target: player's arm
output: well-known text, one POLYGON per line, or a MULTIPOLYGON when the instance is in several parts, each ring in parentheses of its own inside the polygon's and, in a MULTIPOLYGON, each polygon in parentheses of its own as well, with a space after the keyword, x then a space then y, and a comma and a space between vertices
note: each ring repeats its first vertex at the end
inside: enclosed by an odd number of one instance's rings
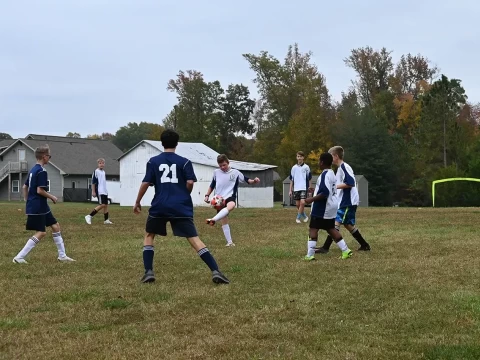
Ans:
POLYGON ((344 183, 341 184, 339 184, 335 187, 338 189, 348 189, 353 187, 355 187, 344 183))
POLYGON ((134 209, 133 209, 135 214, 139 214, 141 211, 141 201, 143 197, 148 189, 150 185, 150 183, 148 182, 142 182, 139 189, 136 201, 135 202, 134 209))
POLYGON ((216 186, 216 181, 215 172, 212 178, 211 184, 209 186, 205 195, 204 200, 207 203, 209 203, 209 197, 211 193, 212 193, 216 186))
POLYGON ((53 203, 57 203, 57 198, 53 195, 49 193, 44 189, 48 187, 48 182, 47 173, 46 171, 42 171, 37 174, 37 185, 38 183, 37 190, 37 194, 51 200, 53 203))
POLYGON ((195 175, 192 163, 189 160, 184 164, 183 169, 183 173, 184 177, 186 180, 186 186, 187 190, 191 195, 192 189, 193 191, 194 184, 197 180, 196 176, 195 175))
POLYGON ((246 183, 250 185, 253 184, 261 182, 259 181, 261 180, 257 177, 256 177, 253 179, 251 179, 244 175, 240 172, 238 172, 239 180, 244 183, 246 183))
POLYGON ((355 179, 353 174, 353 176, 347 171, 349 170, 343 170, 342 168, 342 174, 341 179, 337 179, 337 189, 347 189, 355 187, 355 179))
POLYGON ((24 201, 27 201, 28 195, 29 186, 25 184, 24 184, 22 188, 23 193, 24 201))
POLYGON ((47 192, 43 187, 39 186, 37 188, 37 194, 51 200, 54 204, 55 203, 57 202, 57 198, 53 195, 47 192))
POLYGON ((96 190, 98 182, 98 179, 96 175, 96 171, 94 171, 92 175, 92 185, 91 183, 92 191, 92 197, 96 197, 96 190))

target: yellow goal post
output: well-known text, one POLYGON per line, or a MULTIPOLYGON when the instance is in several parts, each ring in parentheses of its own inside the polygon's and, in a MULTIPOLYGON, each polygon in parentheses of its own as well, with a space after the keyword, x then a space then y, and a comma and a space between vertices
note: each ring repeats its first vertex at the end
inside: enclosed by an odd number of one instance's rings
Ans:
POLYGON ((474 178, 445 178, 447 179, 442 179, 433 181, 432 184, 432 203, 434 208, 435 206, 435 185, 439 183, 449 182, 454 181, 467 181, 480 182, 480 179, 474 178))

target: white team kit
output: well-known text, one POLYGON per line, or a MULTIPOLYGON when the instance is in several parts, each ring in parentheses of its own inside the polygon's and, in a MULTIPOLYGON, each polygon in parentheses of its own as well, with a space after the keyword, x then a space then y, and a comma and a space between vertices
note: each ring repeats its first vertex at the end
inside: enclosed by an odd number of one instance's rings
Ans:
POLYGON ((297 164, 292 167, 291 171, 290 178, 293 182, 293 192, 300 191, 307 191, 309 183, 312 177, 310 169, 308 165, 304 163, 305 164, 299 165, 297 164))
POLYGON ((332 169, 325 169, 322 173, 317 180, 314 196, 315 196, 321 193, 328 198, 313 202, 311 210, 311 216, 314 217, 326 219, 334 219, 336 216, 338 207, 337 184, 336 177, 332 169))
POLYGON ((337 169, 336 178, 337 184, 345 184, 351 186, 351 188, 345 189, 338 189, 339 208, 343 208, 351 206, 355 206, 359 204, 359 195, 356 182, 355 177, 353 170, 347 163, 343 162, 337 169))
POLYGON ((105 171, 97 168, 93 173, 92 176, 92 184, 96 184, 96 191, 97 195, 108 195, 105 171))
POLYGON ((235 201, 238 191, 238 187, 239 183, 247 183, 249 179, 236 169, 231 168, 226 172, 222 171, 221 169, 217 169, 213 171, 213 176, 210 188, 215 189, 215 194, 221 196, 225 199, 233 198, 235 201))

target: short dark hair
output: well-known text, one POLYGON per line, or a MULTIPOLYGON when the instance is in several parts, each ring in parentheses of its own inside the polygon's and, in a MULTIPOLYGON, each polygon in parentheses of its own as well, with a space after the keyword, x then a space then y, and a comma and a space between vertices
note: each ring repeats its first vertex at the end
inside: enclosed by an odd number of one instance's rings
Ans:
POLYGON ((320 162, 321 162, 326 166, 331 167, 331 166, 333 162, 333 156, 329 153, 322 153, 320 156, 320 162))
POLYGON ((299 151, 298 150, 297 155, 299 155, 303 157, 305 157, 305 155, 303 151, 299 151))
POLYGON ((172 149, 177 147, 179 140, 179 134, 173 130, 169 129, 163 131, 160 138, 162 143, 162 146, 166 149, 172 149))
POLYGON ((229 163, 229 159, 228 159, 227 155, 223 154, 221 154, 217 156, 217 163, 219 164, 225 162, 229 163))

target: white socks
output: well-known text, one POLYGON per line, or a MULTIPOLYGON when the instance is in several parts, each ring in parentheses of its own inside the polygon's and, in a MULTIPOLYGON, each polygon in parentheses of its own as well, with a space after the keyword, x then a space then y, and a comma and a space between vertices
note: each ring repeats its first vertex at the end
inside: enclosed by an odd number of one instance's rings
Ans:
POLYGON ((341 239, 340 241, 336 243, 338 247, 339 247, 342 252, 348 250, 348 247, 346 243, 342 237, 342 241, 341 239))
POLYGON ((230 230, 229 224, 224 224, 226 225, 222 225, 222 229, 224 233, 227 243, 232 243, 232 240, 230 230))
POLYGON ((308 239, 307 250, 307 256, 314 256, 315 254, 315 249, 314 249, 317 243, 317 242, 316 238, 315 240, 310 239, 309 241, 308 239))
POLYGON ((61 234, 61 232, 55 232, 57 233, 52 233, 53 237, 53 240, 57 247, 59 257, 64 257, 66 256, 64 243, 61 234))
POLYGON ((225 207, 216 214, 212 219, 213 220, 216 222, 217 222, 225 217, 229 214, 229 212, 228 208, 225 207))
POLYGON ((32 249, 38 244, 39 240, 34 236, 32 236, 27 242, 23 249, 17 254, 16 258, 25 258, 32 249))

